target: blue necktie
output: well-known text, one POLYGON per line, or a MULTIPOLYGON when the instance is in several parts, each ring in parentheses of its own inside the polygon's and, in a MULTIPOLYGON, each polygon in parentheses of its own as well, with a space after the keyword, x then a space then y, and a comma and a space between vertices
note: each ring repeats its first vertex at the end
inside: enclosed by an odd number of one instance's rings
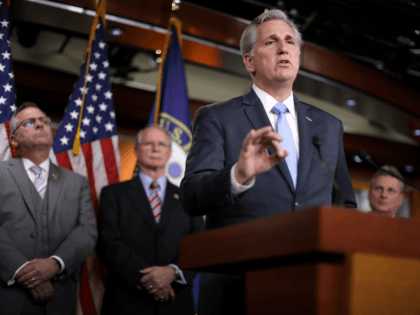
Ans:
POLYGON ((46 181, 41 175, 42 175, 42 168, 38 166, 34 165, 29 169, 36 175, 34 182, 33 182, 42 199, 43 199, 45 194, 47 182, 46 181))
POLYGON ((296 149, 292 132, 290 127, 287 121, 286 114, 288 108, 282 103, 278 103, 272 108, 272 112, 278 115, 277 126, 277 133, 281 135, 285 139, 280 143, 283 149, 284 150, 288 150, 289 154, 286 158, 286 162, 288 166, 295 188, 296 188, 297 176, 297 169, 298 161, 296 149))

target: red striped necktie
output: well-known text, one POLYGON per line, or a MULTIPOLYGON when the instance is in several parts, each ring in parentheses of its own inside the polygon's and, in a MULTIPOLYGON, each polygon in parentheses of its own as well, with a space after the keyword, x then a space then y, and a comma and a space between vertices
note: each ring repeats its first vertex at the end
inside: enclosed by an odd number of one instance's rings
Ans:
POLYGON ((161 210, 162 202, 158 194, 158 190, 159 186, 154 182, 152 182, 150 186, 150 187, 152 190, 152 192, 149 197, 149 201, 155 218, 157 224, 159 224, 161 216, 161 210))

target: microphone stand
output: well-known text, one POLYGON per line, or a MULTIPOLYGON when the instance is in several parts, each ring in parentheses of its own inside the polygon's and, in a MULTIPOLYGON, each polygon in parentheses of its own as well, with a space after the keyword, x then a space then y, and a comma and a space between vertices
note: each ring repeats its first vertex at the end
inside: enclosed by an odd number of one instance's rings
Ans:
POLYGON ((328 168, 326 164, 321 155, 320 149, 321 143, 321 141, 318 136, 314 135, 312 139, 312 142, 317 150, 320 160, 323 166, 335 189, 340 196, 340 203, 338 204, 342 205, 345 203, 344 202, 340 186, 339 185, 336 181, 334 177, 328 168))
POLYGON ((420 191, 420 186, 417 185, 412 182, 389 171, 381 168, 372 161, 371 157, 366 151, 362 150, 361 150, 357 152, 357 156, 363 161, 366 162, 371 165, 376 169, 381 171, 405 183, 407 185, 414 188, 419 191, 420 191))

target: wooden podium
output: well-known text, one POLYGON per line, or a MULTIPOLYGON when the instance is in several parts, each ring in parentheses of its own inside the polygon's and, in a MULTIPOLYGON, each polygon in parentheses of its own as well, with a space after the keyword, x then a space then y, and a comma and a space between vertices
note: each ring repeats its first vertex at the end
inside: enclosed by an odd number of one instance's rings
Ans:
POLYGON ((379 215, 331 206, 319 206, 295 212, 267 217, 186 237, 181 240, 179 265, 181 269, 189 269, 210 272, 244 275, 245 285, 245 311, 247 315, 255 314, 268 314, 371 315, 420 314, 420 222, 402 218, 391 218, 379 215))

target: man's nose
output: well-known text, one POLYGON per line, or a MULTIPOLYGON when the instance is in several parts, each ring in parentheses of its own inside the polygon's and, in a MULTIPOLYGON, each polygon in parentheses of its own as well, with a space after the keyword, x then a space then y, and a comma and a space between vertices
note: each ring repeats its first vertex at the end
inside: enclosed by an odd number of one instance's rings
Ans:
POLYGON ((281 41, 278 41, 277 46, 277 53, 279 54, 283 54, 287 53, 287 45, 285 45, 285 43, 281 41))
POLYGON ((41 128, 39 127, 44 127, 44 125, 40 119, 35 119, 35 125, 34 123, 35 129, 41 128))

